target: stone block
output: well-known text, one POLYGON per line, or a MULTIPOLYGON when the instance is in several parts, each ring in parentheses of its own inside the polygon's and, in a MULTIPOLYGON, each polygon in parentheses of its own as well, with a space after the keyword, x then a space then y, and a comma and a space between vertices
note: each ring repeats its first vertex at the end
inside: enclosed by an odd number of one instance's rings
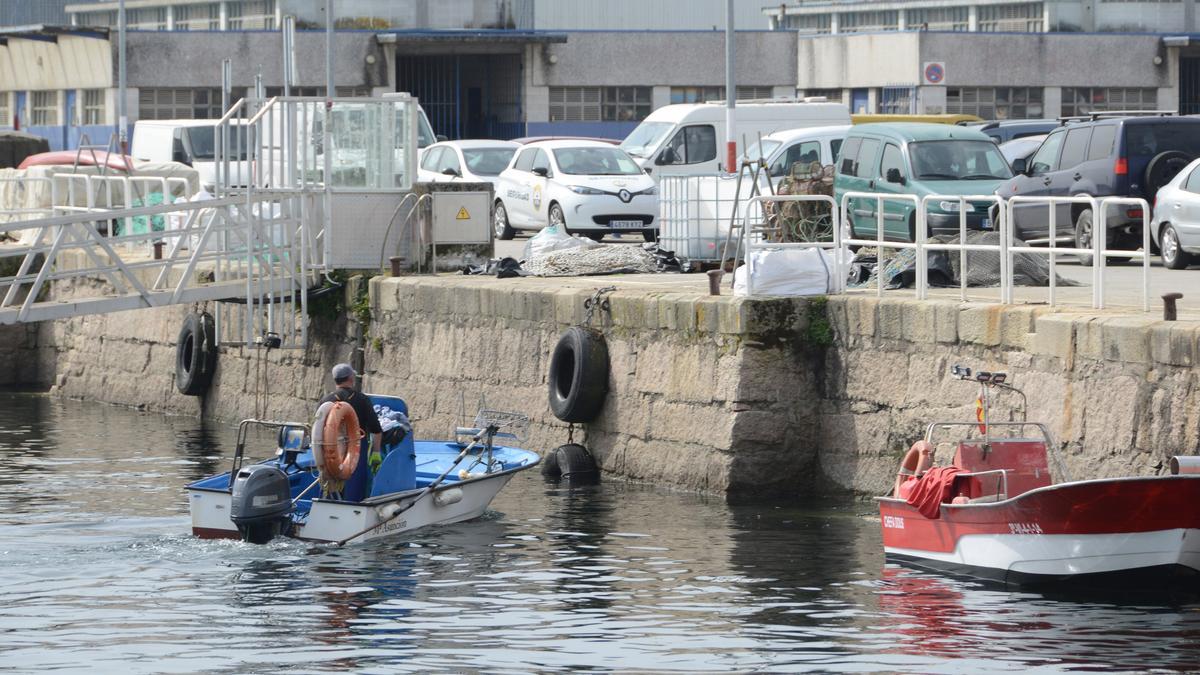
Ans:
POLYGON ((718 333, 719 296, 700 296, 692 304, 696 329, 701 332, 711 334, 718 333))
POLYGON ((1178 322, 1159 322, 1150 327, 1150 356, 1153 363, 1185 367, 1190 367, 1197 363, 1197 349, 1200 345, 1200 332, 1195 325, 1190 325, 1178 322))
POLYGON ((718 311, 718 331, 725 334, 744 334, 747 329, 747 311, 746 300, 741 298, 731 298, 727 300, 723 299, 717 307, 718 311))
POLYGON ((957 304, 942 302, 933 302, 935 314, 935 340, 939 343, 955 343, 959 341, 958 328, 959 308, 957 304))
POLYGON ((881 339, 900 340, 905 338, 904 324, 905 314, 915 303, 897 299, 884 299, 877 305, 877 322, 875 336, 881 339))
POLYGON ((1107 360, 1138 364, 1150 364, 1150 329, 1154 322, 1141 318, 1118 318, 1109 318, 1104 322, 1100 332, 1104 356, 1107 360))
POLYGON ((901 322, 903 339, 915 344, 933 343, 937 341, 937 303, 915 300, 907 300, 900 303, 902 309, 901 322))
POLYGON ((873 337, 877 335, 877 311, 880 301, 877 297, 847 297, 847 311, 849 334, 873 337))
POLYGON ((958 323, 958 334, 960 341, 987 346, 998 346, 1001 342, 1001 326, 1002 316, 1006 308, 1001 305, 973 305, 962 307, 959 312, 958 323))
POLYGON ((1074 354, 1074 344, 1076 317, 1072 315, 1056 314, 1046 314, 1035 317, 1034 326, 1034 332, 1027 341, 1027 347, 1032 353, 1062 359, 1068 368, 1072 362, 1074 354))

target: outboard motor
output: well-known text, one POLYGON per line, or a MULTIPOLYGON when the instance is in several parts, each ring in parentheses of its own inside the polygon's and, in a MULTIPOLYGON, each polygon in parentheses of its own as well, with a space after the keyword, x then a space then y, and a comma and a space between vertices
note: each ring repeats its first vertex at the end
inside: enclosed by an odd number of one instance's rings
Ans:
POLYGON ((282 533, 289 522, 292 507, 288 477, 284 472, 271 465, 260 464, 240 469, 232 486, 230 518, 237 527, 244 541, 262 545, 282 533))

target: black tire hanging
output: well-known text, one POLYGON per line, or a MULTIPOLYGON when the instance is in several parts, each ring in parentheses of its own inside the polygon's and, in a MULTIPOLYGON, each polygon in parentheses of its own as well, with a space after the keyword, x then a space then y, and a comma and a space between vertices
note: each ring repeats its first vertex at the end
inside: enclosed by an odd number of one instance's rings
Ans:
POLYGON ((609 368, 608 352, 604 337, 597 331, 581 326, 572 326, 562 334, 552 353, 548 377, 548 396, 550 409, 558 419, 571 423, 584 423, 595 419, 602 409, 607 392, 609 368))
POLYGON ((598 478, 599 472, 595 459, 584 446, 574 443, 570 443, 561 446, 548 453, 544 461, 551 468, 542 470, 544 475, 558 477, 575 482, 582 482, 593 481, 598 478))
POLYGON ((191 396, 199 396, 204 394, 211 383, 216 366, 217 356, 215 325, 212 315, 206 313, 188 315, 183 322, 177 341, 176 366, 176 385, 179 392, 191 396))

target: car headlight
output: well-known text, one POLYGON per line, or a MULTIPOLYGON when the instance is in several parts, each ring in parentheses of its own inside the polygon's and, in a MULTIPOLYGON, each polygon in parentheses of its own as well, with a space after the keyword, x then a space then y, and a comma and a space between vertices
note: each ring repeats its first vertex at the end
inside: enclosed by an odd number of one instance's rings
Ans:
POLYGON ((938 204, 939 209, 952 213, 958 213, 961 205, 963 211, 970 212, 974 211, 974 206, 968 202, 961 203, 957 201, 940 201, 938 204))
POLYGON ((602 195, 606 193, 601 190, 584 186, 568 186, 568 189, 577 194, 586 195, 602 195))
POLYGON ((657 186, 653 186, 637 194, 644 195, 652 196, 658 194, 657 186))

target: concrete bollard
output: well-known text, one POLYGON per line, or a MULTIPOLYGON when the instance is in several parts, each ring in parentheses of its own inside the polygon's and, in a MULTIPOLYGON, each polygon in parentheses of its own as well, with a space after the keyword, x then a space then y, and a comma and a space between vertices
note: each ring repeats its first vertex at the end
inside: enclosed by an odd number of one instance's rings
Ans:
POLYGON ((720 288, 721 280, 725 273, 722 269, 714 269, 707 272, 709 283, 709 295, 720 295, 720 288))
POLYGON ((401 256, 389 256, 390 270, 390 276, 395 277, 400 276, 400 270, 403 259, 401 256))
POLYGON ((1163 310, 1163 321, 1177 321, 1177 310, 1176 301, 1182 298, 1183 294, 1179 292, 1171 292, 1161 295, 1164 303, 1163 310))

